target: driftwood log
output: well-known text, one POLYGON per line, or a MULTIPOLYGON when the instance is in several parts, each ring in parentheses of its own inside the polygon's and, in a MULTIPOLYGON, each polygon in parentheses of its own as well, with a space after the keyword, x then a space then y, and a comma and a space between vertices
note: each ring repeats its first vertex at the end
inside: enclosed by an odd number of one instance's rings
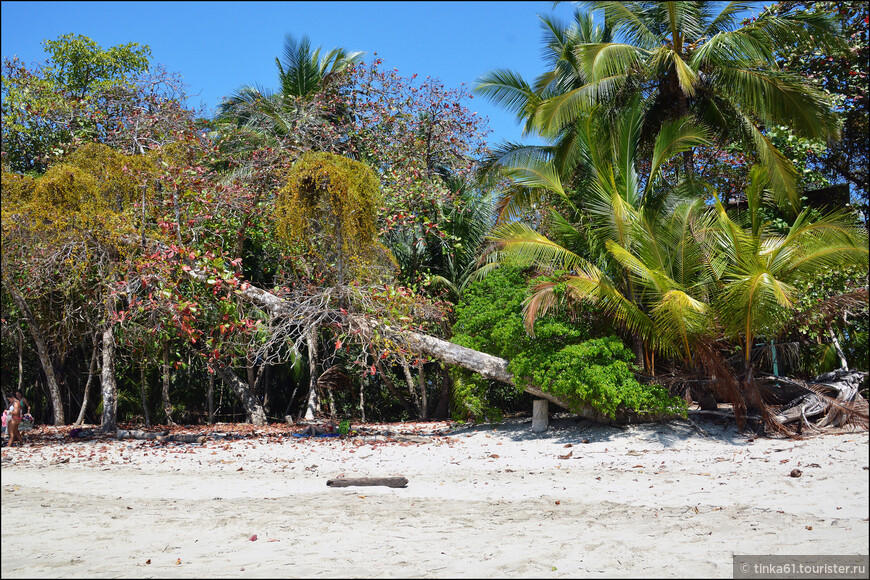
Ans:
POLYGON ((765 381, 765 390, 770 394, 775 394, 777 398, 786 401, 779 409, 775 417, 780 423, 785 424, 801 421, 809 427, 809 419, 821 416, 817 423, 818 427, 832 426, 837 427, 841 426, 851 419, 867 420, 867 403, 858 392, 862 382, 867 375, 867 372, 836 370, 819 376, 805 383, 781 377, 773 378, 768 377, 765 381))
POLYGON ((404 477, 368 477, 366 478, 341 478, 331 479, 327 481, 327 486, 332 487, 367 486, 384 486, 396 488, 406 487, 408 483, 408 479, 404 477))
POLYGON ((207 438, 206 436, 191 434, 178 434, 170 435, 168 431, 160 432, 150 432, 139 430, 129 430, 117 429, 116 436, 117 439, 156 440, 163 442, 204 443, 207 438))

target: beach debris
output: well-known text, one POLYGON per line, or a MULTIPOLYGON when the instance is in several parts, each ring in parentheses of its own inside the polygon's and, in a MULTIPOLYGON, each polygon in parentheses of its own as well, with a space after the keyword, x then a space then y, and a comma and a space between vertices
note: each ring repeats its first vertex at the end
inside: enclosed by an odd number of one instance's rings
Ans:
POLYGON ((252 541, 257 541, 258 537, 255 533, 254 535, 253 534, 249 539, 249 541, 254 542, 252 541))
POLYGON ((799 469, 794 469, 789 473, 790 477, 794 478, 798 478, 802 476, 802 471, 799 469))
POLYGON ((559 455, 559 459, 567 459, 571 458, 573 454, 573 451, 574 450, 570 451, 566 454, 562 455, 559 455))
POLYGON ((80 438, 85 439, 94 437, 94 431, 90 429, 74 428, 70 431, 69 436, 75 438, 80 438))
POLYGON ((145 563, 146 565, 150 565, 151 563, 151 559, 149 559, 151 558, 147 559, 145 563))
POLYGON ((331 479, 327 481, 327 486, 330 487, 369 486, 384 486, 397 488, 400 487, 406 487, 408 483, 408 479, 402 476, 396 477, 374 477, 352 478, 341 478, 331 479))
POLYGON ((154 431, 134 430, 117 429, 116 434, 116 439, 154 440, 162 442, 203 443, 206 441, 207 437, 203 435, 191 434, 171 434, 166 430, 158 432, 154 431))

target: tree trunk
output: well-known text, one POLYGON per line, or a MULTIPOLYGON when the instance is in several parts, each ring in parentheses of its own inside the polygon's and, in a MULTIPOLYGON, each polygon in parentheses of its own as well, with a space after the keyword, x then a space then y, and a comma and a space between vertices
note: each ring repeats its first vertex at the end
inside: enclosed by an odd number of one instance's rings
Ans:
POLYGON ((263 400, 263 407, 267 416, 269 415, 271 408, 270 386, 271 376, 271 365, 264 363, 262 372, 263 372, 262 384, 263 400))
MULTIPOLYGON (((249 352, 247 357, 246 355, 246 372, 248 384, 249 388, 257 395, 257 380, 256 365, 255 361, 251 360, 249 352)), ((253 419, 248 415, 247 420, 250 421, 253 419)))
POLYGON ((636 335, 632 335, 631 339, 632 341, 632 350, 635 356, 635 363, 637 367, 649 371, 646 367, 646 362, 644 354, 644 347, 642 339, 636 335))
POLYGON ((411 405, 401 392, 396 388, 392 380, 381 364, 379 359, 375 364, 378 371, 380 372, 386 386, 391 393, 398 399, 410 416, 412 409, 411 405))
POLYGON ((310 375, 308 400, 304 416, 305 420, 310 420, 314 419, 316 413, 320 413, 320 403, 317 390, 317 380, 319 377, 317 373, 317 350, 318 330, 315 326, 308 330, 307 338, 309 366, 309 373, 310 375))
POLYGON ((146 426, 151 426, 150 415, 148 408, 146 393, 146 362, 143 360, 140 367, 140 393, 144 417, 146 426))
POLYGON ((85 386, 82 404, 77 418, 73 426, 79 426, 83 423, 89 401, 91 385, 92 385, 95 374, 99 343, 96 335, 94 334, 92 355, 89 369, 88 378, 85 386))
POLYGON ((163 373, 162 389, 161 396, 163 411, 167 421, 167 424, 171 425, 175 424, 172 419, 172 407, 169 394, 170 385, 171 381, 169 360, 170 350, 170 346, 168 341, 164 342, 163 361, 162 369, 163 373))
POLYGON ((441 390, 436 407, 433 413, 433 419, 443 420, 448 418, 450 414, 450 405, 452 378, 449 370, 446 365, 440 365, 441 369, 441 390))
POLYGON ((840 362, 839 370, 847 372, 849 371, 847 360, 839 342, 836 335, 833 330, 830 322, 827 322, 827 331, 837 354, 840 362))
POLYGON ((112 322, 108 319, 103 334, 103 351, 102 388, 103 410, 101 422, 103 433, 117 430, 117 390, 115 372, 115 354, 114 329, 112 322))
POLYGON ((425 364, 421 361, 418 367, 418 373, 421 395, 421 418, 425 420, 428 418, 428 403, 426 389, 425 364))
MULTIPOLYGON (((23 333, 19 327, 17 332, 18 340, 18 379, 16 391, 23 392, 23 346, 24 340, 23 333)), ((3 404, 5 404, 7 400, 4 392, 3 404)))
POLYGON ((214 363, 209 363, 222 379, 236 394, 243 406, 247 415, 251 417, 251 422, 256 426, 262 426, 266 424, 266 418, 264 410, 257 400, 255 395, 250 389, 247 383, 238 378, 232 370, 216 362, 214 363))
MULTIPOLYGON (((514 378, 507 368, 508 361, 492 355, 471 349, 434 337, 410 331, 404 331, 400 333, 405 343, 412 349, 448 364, 462 367, 489 379, 515 385, 514 378)), ((523 389, 534 396, 545 399, 590 421, 607 424, 629 422, 653 422, 678 417, 674 415, 661 413, 651 414, 640 414, 632 412, 618 411, 614 420, 588 406, 573 406, 555 396, 536 387, 528 386, 523 389)))
POLYGON ((407 386, 409 390, 418 418, 422 419, 422 413, 412 375, 408 363, 403 356, 400 361, 407 386))
POLYGON ((327 390, 329 402, 329 415, 332 420, 336 418, 335 398, 331 388, 327 390))
POLYGON ((208 413, 208 424, 213 426, 214 422, 214 373, 209 371, 209 383, 207 395, 208 413))
POLYGON ((361 419, 362 423, 366 423, 366 419, 364 405, 364 379, 360 379, 359 398, 359 407, 361 415, 361 419))
POLYGON ((39 359, 44 372, 52 404, 55 426, 60 426, 65 424, 64 410, 59 385, 45 336, 41 329, 37 327, 37 323, 24 297, 10 284, 6 285, 13 300, 21 311, 36 345, 39 359))

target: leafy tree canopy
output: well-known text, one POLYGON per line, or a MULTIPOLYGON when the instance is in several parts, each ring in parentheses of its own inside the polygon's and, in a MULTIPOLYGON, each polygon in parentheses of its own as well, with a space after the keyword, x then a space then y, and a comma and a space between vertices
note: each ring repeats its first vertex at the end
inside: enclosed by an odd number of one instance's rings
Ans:
POLYGON ((151 51, 149 46, 136 43, 115 46, 105 49, 86 36, 70 34, 65 34, 54 40, 44 40, 43 45, 50 56, 49 65, 45 70, 46 78, 65 90, 82 99, 90 93, 126 82, 129 75, 134 75, 148 70, 151 51))

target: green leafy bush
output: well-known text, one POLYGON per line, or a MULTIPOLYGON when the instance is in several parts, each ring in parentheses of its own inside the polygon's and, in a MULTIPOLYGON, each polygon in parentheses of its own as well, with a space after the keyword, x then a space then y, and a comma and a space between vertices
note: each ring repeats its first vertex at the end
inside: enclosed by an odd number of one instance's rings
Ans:
MULTIPOLYGON (((581 315, 570 321, 565 315, 546 316, 537 320, 534 327, 535 337, 528 336, 523 326, 522 309, 529 284, 520 268, 502 267, 481 280, 471 284, 457 306, 453 341, 458 344, 510 360, 508 368, 514 375, 517 387, 514 391, 518 396, 526 386, 535 386, 560 398, 577 408, 589 406, 612 418, 620 408, 646 412, 682 412, 686 407, 681 400, 670 396, 664 388, 656 385, 640 385, 633 375, 633 353, 616 336, 592 337, 591 316, 581 315)), ((500 413, 495 403, 497 387, 476 375, 461 370, 454 373, 454 419, 475 416, 498 417, 500 413)))

